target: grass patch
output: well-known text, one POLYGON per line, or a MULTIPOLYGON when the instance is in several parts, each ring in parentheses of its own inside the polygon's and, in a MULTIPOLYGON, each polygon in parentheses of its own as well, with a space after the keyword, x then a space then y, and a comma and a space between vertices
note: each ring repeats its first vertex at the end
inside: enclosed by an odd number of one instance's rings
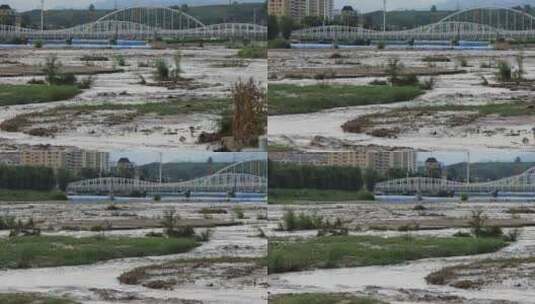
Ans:
POLYGON ((515 277, 520 280, 525 276, 530 276, 530 274, 522 269, 528 268, 530 264, 535 263, 535 257, 525 257, 523 258, 488 259, 467 264, 462 264, 446 267, 431 273, 425 277, 426 283, 436 285, 449 285, 457 288, 466 289, 479 289, 484 285, 489 284, 501 283, 509 278, 500 274, 504 272, 510 273, 511 277, 515 277), (473 273, 481 274, 481 279, 475 280, 470 280, 473 273))
POLYGON ((199 210, 200 215, 201 214, 226 214, 228 213, 226 209, 222 208, 218 208, 212 207, 208 208, 206 207, 199 210))
POLYGON ((269 304, 383 304, 386 303, 369 297, 362 297, 356 296, 349 294, 338 294, 316 293, 306 293, 302 294, 291 294, 275 295, 269 300, 269 304))
POLYGON ((269 204, 295 204, 300 201, 321 202, 359 201, 374 201, 374 196, 372 193, 363 190, 359 191, 331 190, 307 189, 291 189, 271 188, 269 191, 269 204))
POLYGON ((128 113, 109 114, 102 117, 105 124, 114 125, 130 122, 139 116, 153 114, 160 116, 179 115, 185 115, 195 113, 220 113, 230 108, 231 104, 229 100, 221 99, 215 100, 190 100, 186 101, 180 100, 176 100, 168 102, 158 103, 128 104, 119 104, 105 103, 97 105, 62 106, 52 109, 40 112, 34 112, 20 115, 5 121, 0 124, 1 129, 8 132, 21 132, 24 128, 31 127, 34 119, 41 120, 46 117, 55 119, 48 119, 49 122, 54 122, 63 123, 66 121, 81 121, 81 117, 101 111, 128 111, 128 113))
POLYGON ((179 274, 188 275, 184 273, 184 265, 196 265, 193 267, 201 267, 204 265, 210 265, 224 263, 228 263, 232 264, 237 263, 254 263, 257 267, 265 266, 265 260, 261 258, 237 257, 217 257, 215 258, 205 258, 183 259, 167 262, 163 264, 157 264, 146 266, 138 267, 121 274, 118 279, 122 284, 133 285, 137 285, 152 277, 159 277, 162 270, 172 271, 175 270, 179 270, 179 274))
POLYGON ((0 86, 0 106, 7 106, 11 105, 24 104, 48 102, 66 100, 78 95, 81 91, 76 85, 41 85, 37 84, 19 85, 8 85, 4 84, 0 86))
POLYGON ((268 93, 269 115, 294 114, 316 112, 321 110, 339 107, 357 106, 375 104, 385 104, 411 100, 423 93, 423 89, 413 86, 362 86, 340 85, 318 85, 304 86, 285 84, 270 84, 268 93))
POLYGON ((0 201, 67 201, 68 199, 64 192, 58 191, 47 191, 25 190, 18 190, 0 189, 0 201))
POLYGON ((69 299, 63 298, 59 298, 41 295, 24 293, 25 294, 17 293, 9 293, 7 294, 0 294, 0 303, 5 304, 76 304, 80 303, 69 299))
POLYGON ((274 240, 269 243, 268 266, 269 273, 278 273, 309 270, 320 268, 334 268, 397 264, 407 261, 435 257, 463 256, 493 252, 507 245, 504 240, 496 238, 466 238, 394 237, 388 238, 369 236, 334 236, 332 237, 320 237, 312 239, 294 241, 280 240, 274 240))
POLYGON ((377 127, 388 124, 401 124, 412 121, 420 120, 440 112, 466 112, 465 116, 453 114, 441 124, 450 127, 464 126, 474 122, 479 118, 491 115, 496 115, 502 117, 510 117, 535 115, 535 104, 530 102, 517 100, 509 103, 501 103, 482 105, 449 105, 399 108, 384 112, 365 115, 353 120, 346 122, 342 126, 345 132, 358 133, 365 133, 377 137, 388 137, 397 136, 401 131, 399 127, 390 128, 382 127, 377 127))
POLYGON ((95 237, 79 238, 56 236, 42 236, 38 237, 18 237, 7 239, 0 239, 0 247, 7 250, 0 250, 0 268, 6 269, 66 266, 91 264, 101 261, 119 258, 166 255, 186 252, 200 245, 196 240, 189 238, 127 238, 95 237))
POLYGON ((267 48, 263 47, 255 46, 246 46, 248 47, 241 48, 238 52, 238 57, 244 59, 254 59, 267 58, 267 48))

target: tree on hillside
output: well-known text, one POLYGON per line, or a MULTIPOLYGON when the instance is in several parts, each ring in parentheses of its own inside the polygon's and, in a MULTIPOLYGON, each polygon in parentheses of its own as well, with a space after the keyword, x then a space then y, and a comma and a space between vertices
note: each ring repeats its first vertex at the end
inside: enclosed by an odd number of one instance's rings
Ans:
POLYGON ((271 40, 276 39, 279 35, 280 33, 278 21, 276 16, 270 15, 268 18, 268 39, 271 40))
POLYGON ((282 35, 285 39, 289 39, 294 28, 294 22, 292 18, 286 16, 282 16, 284 17, 281 17, 279 23, 280 31, 282 35))

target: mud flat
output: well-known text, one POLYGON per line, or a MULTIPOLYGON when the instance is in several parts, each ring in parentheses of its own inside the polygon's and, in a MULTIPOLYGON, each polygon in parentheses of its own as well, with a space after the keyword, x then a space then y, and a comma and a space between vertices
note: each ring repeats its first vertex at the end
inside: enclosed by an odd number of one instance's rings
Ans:
MULTIPOLYGON (((52 117, 46 122, 36 122, 35 126, 10 132, 0 130, 0 141, 16 144, 44 144, 77 146, 82 148, 108 151, 133 148, 150 150, 163 149, 213 150, 219 148, 219 143, 199 143, 198 138, 201 133, 215 133, 219 128, 219 121, 224 107, 212 105, 214 101, 228 99, 232 85, 240 79, 245 80, 253 78, 263 86, 267 86, 267 59, 240 59, 237 65, 237 50, 227 49, 222 46, 213 46, 206 48, 186 47, 180 50, 182 57, 181 65, 184 72, 181 77, 189 80, 187 84, 173 85, 159 84, 154 79, 154 64, 157 59, 165 59, 172 63, 176 50, 129 49, 123 50, 98 49, 94 50, 68 49, 40 49, 22 48, 15 53, 8 50, 0 50, 0 55, 2 59, 1 70, 15 70, 19 66, 31 67, 34 71, 39 65, 43 65, 47 57, 55 54, 67 72, 71 70, 78 75, 91 73, 94 81, 91 88, 68 100, 46 103, 0 107, 0 123, 30 115, 67 107, 75 111, 79 107, 96 107, 87 113, 84 119, 76 118, 77 123, 73 126, 73 120, 59 115, 52 117), (112 127, 105 118, 111 114, 99 110, 98 106, 104 104, 121 107, 131 107, 151 104, 155 107, 172 107, 174 102, 192 106, 172 115, 159 115, 157 111, 132 117, 129 111, 116 113, 112 127), (28 134, 29 129, 51 129, 54 132, 36 133, 48 136, 33 136, 28 134), (125 65, 119 65, 120 58, 125 61, 125 65)), ((2 84, 26 84, 30 79, 42 80, 43 76, 17 76, 0 78, 2 84)))
MULTIPOLYGON (((321 150, 346 149, 355 146, 375 145, 393 147, 405 147, 426 150, 482 150, 533 149, 535 141, 533 133, 534 126, 529 114, 506 114, 502 111, 490 112, 479 110, 499 104, 513 109, 519 105, 525 109, 531 109, 533 92, 529 81, 513 88, 497 85, 495 63, 505 59, 514 66, 516 51, 505 51, 483 50, 478 51, 370 50, 328 50, 309 49, 305 50, 270 50, 270 84, 312 85, 317 84, 340 85, 367 85, 375 81, 386 81, 385 77, 342 78, 330 79, 288 79, 276 80, 285 70, 355 68, 346 62, 357 62, 362 65, 386 68, 389 59, 398 58, 405 68, 459 69, 466 72, 461 74, 433 76, 436 82, 434 88, 410 101, 391 104, 367 105, 329 109, 313 113, 270 116, 268 128, 270 144, 297 148, 304 150, 321 150), (409 117, 405 120, 399 121, 384 119, 374 129, 364 129, 360 132, 346 132, 342 126, 349 122, 390 113, 395 117, 400 117, 399 111, 411 111, 422 110, 426 115, 409 117), (432 56, 445 56, 449 61, 434 62, 428 58, 432 56), (331 59, 332 53, 339 53, 342 59, 331 59), (377 129, 393 132, 373 132, 377 129), (450 107, 455 111, 446 111, 450 107), (483 78, 489 83, 484 84, 483 78)), ((535 50, 529 49, 524 52, 525 79, 535 79, 535 50)), ((421 80, 429 79, 424 75, 421 80)))
MULTIPOLYGON (((0 292, 23 293, 35 292, 57 297, 66 297, 80 303, 134 303, 138 304, 169 303, 177 304, 226 303, 265 303, 266 295, 265 271, 256 261, 265 257, 267 250, 267 240, 259 236, 259 229, 266 224, 266 210, 262 204, 250 203, 237 204, 221 202, 206 203, 156 202, 148 202, 70 204, 69 208, 65 208, 65 203, 20 203, 12 204, 5 202, 0 205, 0 212, 3 216, 7 214, 23 219, 31 217, 41 225, 56 229, 45 229, 41 234, 48 236, 88 237, 92 236, 107 237, 143 237, 148 233, 157 234, 162 232, 162 228, 119 230, 113 228, 123 220, 135 216, 142 218, 150 218, 155 223, 160 220, 164 211, 173 208, 180 216, 179 224, 198 223, 194 231, 201 234, 209 229, 212 233, 208 240, 189 252, 155 257, 128 258, 111 260, 92 265, 57 267, 0 271, 0 280, 7 283, 0 286, 0 292), (146 269, 161 269, 157 266, 170 264, 176 265, 177 269, 187 268, 204 269, 204 271, 192 272, 187 278, 168 270, 164 273, 150 272, 150 278, 140 284, 124 284, 119 281, 120 276, 139 268, 146 269), (83 231, 64 230, 61 223, 71 220, 78 221, 99 220, 111 223, 110 231, 83 231), (161 282, 172 282, 177 279, 177 284, 172 287, 161 282), (228 226, 223 223, 236 222, 236 225, 228 226), (216 278, 212 277, 214 272, 220 275, 216 278)), ((1 232, 0 237, 7 237, 7 233, 1 232)))

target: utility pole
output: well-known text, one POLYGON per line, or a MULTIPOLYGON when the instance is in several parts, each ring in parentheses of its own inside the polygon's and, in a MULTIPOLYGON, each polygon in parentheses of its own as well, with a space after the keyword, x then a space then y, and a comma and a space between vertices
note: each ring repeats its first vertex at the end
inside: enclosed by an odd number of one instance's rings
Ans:
POLYGON ((41 31, 44 31, 44 13, 45 5, 44 0, 41 0, 41 31))
POLYGON ((253 24, 256 24, 256 8, 254 8, 253 11, 253 24))
POLYGON ((386 0, 383 0, 383 32, 386 32, 386 24, 387 20, 386 22, 387 14, 387 5, 386 0))
POLYGON ((163 156, 162 152, 159 152, 159 182, 161 186, 162 183, 162 168, 163 156))
POLYGON ((467 174, 466 178, 467 180, 467 184, 470 184, 470 151, 467 151, 467 169, 466 174, 467 174))

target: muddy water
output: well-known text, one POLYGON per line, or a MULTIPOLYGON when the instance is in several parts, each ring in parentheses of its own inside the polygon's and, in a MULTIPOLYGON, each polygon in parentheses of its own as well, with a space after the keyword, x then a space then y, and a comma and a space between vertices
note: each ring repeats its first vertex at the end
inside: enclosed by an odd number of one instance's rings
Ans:
MULTIPOLYGON (((99 304, 104 303, 132 303, 157 304, 166 299, 199 300, 205 303, 265 303, 266 289, 260 286, 248 288, 240 286, 225 289, 205 286, 201 283, 172 291, 153 290, 141 286, 121 285, 117 279, 121 274, 136 267, 157 264, 177 259, 223 257, 264 257, 267 251, 267 240, 257 237, 259 228, 264 224, 255 218, 263 209, 262 204, 244 204, 242 207, 247 219, 241 220, 242 225, 211 228, 213 233, 211 240, 187 253, 166 256, 118 259, 91 265, 18 270, 0 271, 0 292, 43 292, 60 296, 70 296, 83 303, 99 304), (111 290, 115 297, 123 300, 114 301, 102 299, 98 294, 104 289, 111 290), (126 299, 132 296, 141 300, 137 302, 126 299)), ((106 204, 95 204, 71 205, 71 208, 65 208, 65 204, 17 204, 2 206, 2 214, 7 213, 23 217, 40 214, 42 220, 55 215, 62 219, 88 217, 107 218, 106 204), (58 209, 64 210, 63 213, 57 214, 58 209)), ((198 219, 204 216, 198 212, 202 208, 216 207, 228 210, 227 214, 212 216, 229 220, 233 217, 232 212, 233 204, 215 203, 192 203, 188 204, 160 203, 137 203, 117 204, 123 212, 129 212, 148 217, 160 216, 162 211, 172 207, 176 208, 182 219, 198 219)), ((151 231, 161 231, 161 229, 138 229, 121 231, 105 231, 104 235, 135 237, 142 236, 151 231)), ((81 237, 95 235, 95 232, 85 231, 57 231, 42 233, 46 235, 63 235, 81 237)), ((6 237, 7 233, 3 231, 0 237, 6 237)), ((197 227, 198 232, 206 229, 197 227)), ((113 217, 108 219, 113 223, 113 217)))
POLYGON ((132 293, 139 297, 150 297, 164 299, 169 298, 201 300, 205 303, 262 303, 265 292, 262 287, 247 289, 225 289, 219 290, 204 286, 197 286, 191 287, 187 290, 164 291, 152 290, 139 286, 121 285, 117 279, 122 273, 137 267, 170 261, 175 259, 229 256, 254 257, 266 255, 266 241, 253 237, 258 232, 253 227, 247 225, 243 226, 216 228, 212 240, 188 253, 156 257, 133 258, 116 260, 84 266, 45 268, 37 269, 1 271, 0 276, 1 285, 0 292, 47 292, 59 295, 70 294, 86 303, 108 303, 98 299, 90 289, 112 289, 122 294, 132 293))
MULTIPOLYGON (((535 290, 514 288, 514 277, 511 284, 495 286, 491 289, 473 290, 465 290, 446 286, 428 285, 425 280, 426 275, 448 266, 468 263, 487 258, 506 258, 531 256, 535 249, 535 227, 524 227, 518 241, 495 253, 473 256, 445 258, 435 258, 409 262, 398 265, 319 270, 270 275, 270 292, 274 294, 285 293, 318 292, 348 292, 374 295, 394 303, 414 303, 414 297, 421 299, 425 296, 459 296, 465 300, 450 303, 475 303, 471 300, 483 301, 477 303, 488 303, 489 299, 511 301, 521 303, 535 303, 535 290)), ((360 204, 302 205, 290 206, 297 212, 303 212, 320 215, 332 220, 337 217, 361 224, 376 221, 403 220, 412 221, 426 218, 425 213, 438 213, 451 218, 469 217, 471 210, 482 209, 490 219, 503 219, 512 217, 505 211, 512 207, 529 206, 529 204, 488 202, 484 203, 446 203, 425 203, 426 210, 423 214, 412 210, 415 204, 360 204)), ((369 235, 387 237, 408 235, 419 236, 448 237, 459 231, 468 232, 468 229, 446 229, 403 232, 366 230, 362 231, 350 231, 350 235, 369 235)), ((271 221, 266 233, 272 237, 310 238, 317 235, 317 230, 289 232, 277 231, 277 225, 287 207, 270 206, 269 214, 271 221)), ((520 217, 531 217, 526 214, 520 217)), ((510 229, 505 229, 505 234, 510 229)))
MULTIPOLYGON (((489 87, 481 85, 483 76, 492 84, 496 68, 480 68, 480 63, 487 63, 491 60, 507 60, 513 63, 516 52, 512 51, 504 52, 490 50, 472 51, 424 51, 388 50, 384 51, 368 50, 336 50, 349 57, 343 60, 360 62, 360 64, 374 66, 384 66, 389 58, 399 58, 404 65, 410 67, 425 67, 426 63, 421 60, 425 57, 432 55, 444 55, 451 58, 452 62, 436 63, 436 67, 456 68, 459 64, 456 58, 460 56, 467 58, 470 67, 462 68, 468 73, 456 75, 445 75, 435 77, 437 81, 435 89, 426 93, 412 101, 394 104, 330 109, 315 113, 305 114, 273 116, 269 118, 269 133, 271 142, 293 146, 311 150, 318 147, 317 143, 311 145, 316 136, 323 137, 324 149, 337 149, 341 144, 354 145, 371 144, 408 147, 431 150, 437 149, 448 150, 470 150, 491 149, 496 150, 517 148, 528 149, 535 149, 535 143, 532 120, 519 117, 513 119, 491 118, 469 125, 455 128, 430 125, 422 125, 417 132, 404 133, 394 139, 372 137, 365 134, 344 133, 341 127, 343 123, 370 113, 379 113, 390 109, 411 106, 440 105, 470 105, 509 101, 516 98, 532 96, 532 91, 511 91, 507 89, 489 87), (488 136, 482 131, 494 131, 496 135, 488 136), (523 138, 528 138, 528 145, 522 142, 523 138), (508 136, 512 131, 520 136, 508 136)), ((319 50, 284 50, 270 51, 270 73, 275 74, 280 70, 310 66, 335 68, 344 64, 338 65, 328 58, 334 50, 319 50)), ((336 83, 362 85, 371 82, 372 78, 356 78, 358 79, 310 80, 293 80, 270 81, 270 83, 289 83, 305 85, 319 83, 336 83)), ((535 78, 535 50, 529 50, 524 53, 525 57, 526 78, 535 78)))
MULTIPOLYGON (((266 59, 244 60, 245 66, 224 68, 214 67, 216 63, 233 61, 237 51, 219 47, 207 49, 188 48, 181 50, 183 77, 191 79, 203 87, 188 89, 170 89, 139 84, 141 74, 149 83, 153 81, 154 67, 138 67, 138 63, 153 63, 156 59, 163 58, 171 62, 176 50, 149 50, 141 49, 119 50, 93 50, 67 49, 51 50, 19 49, 16 54, 8 50, 0 50, 0 56, 4 59, 30 65, 41 64, 52 54, 56 54, 63 65, 82 66, 86 64, 79 59, 85 55, 100 55, 108 57, 110 61, 89 63, 112 68, 115 64, 113 58, 118 55, 123 55, 128 65, 120 68, 125 70, 120 73, 95 75, 93 87, 70 100, 50 103, 0 107, 0 122, 21 114, 46 110, 66 105, 99 104, 104 102, 119 103, 133 103, 164 102, 172 98, 178 98, 188 100, 214 98, 225 98, 229 96, 231 86, 240 79, 254 78, 263 86, 267 84, 266 59)), ((164 119, 150 116, 137 119, 134 122, 111 127, 100 124, 96 121, 81 123, 71 130, 59 134, 53 138, 35 137, 20 133, 11 133, 0 131, 0 139, 13 143, 67 145, 72 145, 84 148, 108 151, 133 148, 151 150, 164 148, 177 150, 181 149, 202 150, 215 148, 208 145, 196 143, 198 134, 202 132, 212 132, 217 129, 219 116, 209 113, 169 116, 164 119), (151 130, 150 136, 134 130, 151 130), (190 134, 191 126, 196 130, 196 135, 190 134)), ((23 84, 32 78, 44 78, 40 77, 14 77, 0 78, 0 83, 15 84, 23 84)))
POLYGON ((516 243, 496 253, 476 256, 447 258, 427 259, 394 266, 379 266, 310 271, 277 275, 271 275, 272 293, 305 292, 351 292, 362 291, 371 286, 375 286, 385 290, 410 289, 421 290, 431 293, 438 293, 446 295, 455 295, 469 299, 497 299, 515 301, 522 303, 535 303, 535 290, 526 290, 499 288, 468 291, 451 287, 428 285, 425 280, 425 276, 446 266, 461 264, 492 257, 512 257, 531 254, 535 246, 535 228, 526 228, 520 240, 516 243))

